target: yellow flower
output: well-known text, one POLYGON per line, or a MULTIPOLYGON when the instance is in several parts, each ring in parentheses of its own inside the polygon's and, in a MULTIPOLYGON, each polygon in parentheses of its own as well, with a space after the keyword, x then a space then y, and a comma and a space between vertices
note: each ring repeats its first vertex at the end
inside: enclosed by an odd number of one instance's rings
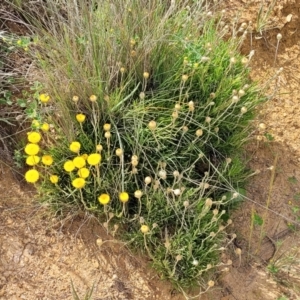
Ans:
POLYGON ((95 102, 97 100, 97 96, 93 95, 90 96, 90 101, 93 102, 95 102))
POLYGON ((80 169, 84 167, 86 164, 86 162, 84 158, 80 156, 76 157, 73 160, 73 164, 74 164, 76 168, 80 169))
POLYGON ((40 159, 40 157, 38 156, 32 155, 34 156, 28 156, 26 159, 26 164, 30 166, 33 166, 39 163, 40 159))
POLYGON ((50 178, 51 183, 55 184, 58 183, 59 178, 58 177, 57 175, 51 175, 50 178))
POLYGON ((75 166, 73 162, 74 161, 69 160, 65 162, 63 168, 64 166, 64 170, 68 172, 72 172, 75 168, 75 166))
POLYGON ((149 232, 149 227, 146 225, 142 225, 140 229, 142 233, 144 233, 145 234, 149 232))
POLYGON ((49 131, 50 127, 48 123, 43 123, 41 127, 42 131, 46 132, 49 131))
POLYGON ((85 179, 83 178, 75 178, 72 182, 73 187, 78 188, 76 189, 80 189, 84 187, 85 185, 85 179))
POLYGON ((46 103, 50 100, 50 96, 47 94, 41 94, 39 97, 39 98, 42 103, 46 103))
POLYGON ((36 155, 39 151, 40 149, 38 145, 36 144, 30 143, 26 145, 24 150, 26 154, 32 156, 36 155))
POLYGON ((75 141, 71 143, 69 148, 70 148, 71 151, 77 153, 79 153, 80 149, 81 146, 79 142, 77 142, 75 141))
POLYGON ((101 155, 97 153, 92 153, 94 154, 90 154, 87 159, 87 160, 89 164, 95 166, 93 165, 98 165, 101 161, 101 155))
POLYGON ((37 132, 31 132, 27 133, 28 136, 27 137, 29 142, 32 143, 36 144, 37 143, 41 140, 41 134, 37 132))
POLYGON ((103 125, 103 127, 104 131, 110 131, 111 127, 111 124, 107 123, 103 125))
POLYGON ((107 194, 102 194, 98 197, 98 201, 103 205, 104 205, 108 204, 110 200, 110 196, 107 194))
POLYGON ((86 117, 85 115, 80 113, 81 114, 78 114, 77 113, 76 118, 79 123, 83 123, 85 121, 86 117))
POLYGON ((121 192, 119 195, 119 200, 124 203, 128 202, 129 198, 129 196, 127 192, 121 192))
POLYGON ((52 165, 53 161, 53 159, 51 155, 45 155, 43 156, 42 157, 42 163, 47 166, 48 166, 52 165))
POLYGON ((80 168, 82 169, 79 169, 77 174, 78 174, 79 177, 84 178, 84 179, 88 177, 90 173, 89 169, 85 168, 80 168))
POLYGON ((25 173, 25 177, 26 181, 30 183, 34 183, 38 181, 39 177, 39 172, 37 170, 33 169, 30 170, 29 170, 25 173))

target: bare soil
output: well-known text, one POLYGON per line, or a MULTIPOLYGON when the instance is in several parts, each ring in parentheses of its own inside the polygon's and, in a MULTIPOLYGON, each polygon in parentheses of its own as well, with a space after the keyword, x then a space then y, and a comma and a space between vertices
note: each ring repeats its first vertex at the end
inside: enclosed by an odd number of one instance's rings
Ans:
MULTIPOLYGON (((248 55, 252 49, 256 52, 251 61, 251 79, 263 82, 274 75, 279 68, 283 66, 283 71, 276 77, 270 89, 270 95, 277 89, 268 102, 258 109, 258 116, 254 124, 257 129, 253 132, 245 154, 249 166, 255 173, 251 179, 247 189, 247 199, 237 210, 232 212, 233 226, 230 233, 238 235, 227 252, 223 254, 223 259, 231 259, 233 263, 229 270, 219 275, 217 287, 201 299, 229 300, 282 299, 300 299, 300 240, 298 232, 300 208, 300 119, 299 115, 300 105, 299 81, 300 77, 300 2, 296 0, 283 0, 277 2, 268 22, 259 32, 255 31, 261 1, 227 0, 223 4, 227 11, 229 19, 239 15, 238 23, 252 22, 254 28, 251 39, 249 35, 241 50, 244 55, 248 55), (275 61, 278 32, 282 35, 275 61), (260 122, 267 126, 263 131, 258 129, 260 122), (236 248, 242 249, 241 257, 236 254, 236 248), (264 224, 259 225, 259 218, 265 220, 264 224)), ((86 291, 94 285, 93 299, 169 299, 182 300, 182 296, 175 292, 167 282, 161 281, 154 271, 149 268, 149 261, 130 252, 126 246, 107 234, 102 225, 94 218, 90 216, 70 213, 64 220, 58 220, 49 210, 38 203, 29 187, 20 181, 6 164, 2 161, 0 171, 0 299, 26 299, 31 300, 72 299, 71 281, 82 300, 86 291)), ((265 1, 266 8, 272 1, 265 1)))

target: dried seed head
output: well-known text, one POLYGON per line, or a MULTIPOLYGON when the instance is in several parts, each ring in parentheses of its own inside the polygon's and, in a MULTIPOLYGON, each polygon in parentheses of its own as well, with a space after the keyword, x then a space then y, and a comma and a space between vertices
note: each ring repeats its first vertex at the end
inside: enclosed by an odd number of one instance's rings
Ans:
POLYGON ((120 71, 122 74, 125 72, 125 68, 123 67, 122 68, 121 66, 120 71))
POLYGON ((154 131, 156 129, 157 125, 157 123, 153 120, 149 122, 148 126, 150 130, 154 131))
POLYGON ((177 119, 178 117, 178 111, 176 110, 172 112, 172 117, 173 119, 177 119))
POLYGON ((133 166, 131 173, 133 174, 137 174, 138 173, 138 169, 134 167, 133 166))
POLYGON ((265 130, 266 129, 266 125, 264 123, 260 123, 258 127, 259 127, 259 130, 265 130))
POLYGON ((213 215, 216 216, 218 213, 219 212, 218 209, 214 209, 213 211, 213 215))
POLYGON ((195 266, 196 266, 200 263, 196 260, 193 260, 192 264, 195 266))
POLYGON ((277 35, 277 39, 279 42, 282 38, 282 36, 279 32, 277 35))
POLYGON ((79 101, 79 97, 75 95, 74 95, 72 99, 73 102, 77 103, 79 101))
POLYGON ((235 96, 232 97, 232 103, 237 103, 239 101, 239 97, 235 95, 235 96))
POLYGON ((243 57, 241 61, 242 64, 244 65, 248 64, 249 60, 245 57, 243 57))
POLYGON ((95 95, 91 95, 89 99, 90 99, 91 102, 96 102, 97 98, 97 96, 95 95))
POLYGON ((242 254, 242 250, 240 248, 236 248, 235 251, 236 254, 240 256, 242 254))
POLYGON ((151 177, 147 176, 148 177, 145 177, 144 181, 146 185, 150 184, 152 180, 151 177))
POLYGON ((120 157, 123 155, 123 150, 121 148, 117 148, 119 149, 116 149, 116 154, 119 158, 120 157))
POLYGON ((166 179, 167 178, 167 174, 165 170, 161 170, 158 172, 158 176, 163 179, 166 179))
POLYGON ((134 193, 134 197, 138 199, 140 199, 142 197, 143 193, 141 190, 136 190, 134 193))
POLYGON ((203 135, 203 130, 202 129, 198 129, 196 132, 196 136, 199 137, 203 135))
POLYGON ((189 205, 189 201, 184 201, 183 204, 183 205, 186 209, 189 205))
POLYGON ((242 107, 241 110, 241 114, 243 114, 247 112, 247 108, 246 107, 242 107))
POLYGON ((214 232, 210 232, 209 236, 211 237, 215 237, 216 235, 216 233, 214 232))
POLYGON ((138 164, 138 160, 132 160, 131 163, 133 167, 136 167, 138 164))
POLYGON ((176 257, 176 261, 178 261, 182 260, 182 255, 177 255, 176 257))
POLYGON ((240 91, 239 89, 238 95, 241 97, 245 95, 245 91, 241 89, 240 91))
POLYGON ((144 79, 148 79, 149 77, 149 73, 148 72, 144 72, 143 75, 144 79))
POLYGON ((219 127, 215 127, 214 130, 217 134, 219 131, 219 127))
POLYGON ((181 190, 180 189, 177 189, 173 190, 173 192, 175 196, 179 196, 181 194, 181 190))
POLYGON ((208 116, 205 118, 205 122, 210 123, 211 122, 211 118, 208 116))
POLYGON ((213 203, 212 199, 211 198, 207 198, 205 202, 205 204, 207 207, 211 207, 213 203))
POLYGON ((206 62, 210 60, 210 58, 205 56, 204 56, 202 57, 201 58, 201 62, 206 62))
POLYGON ((231 225, 232 224, 232 220, 230 219, 228 219, 227 222, 228 225, 231 225))
POLYGON ((97 144, 96 146, 96 150, 97 152, 101 152, 103 150, 103 146, 101 144, 97 144))
POLYGON ((145 96, 145 94, 146 93, 142 92, 139 94, 139 98, 142 100, 144 100, 145 96))
POLYGON ((188 127, 187 126, 183 126, 182 129, 185 134, 188 130, 188 127))
POLYGON ((111 138, 111 134, 108 130, 107 132, 105 132, 104 136, 106 137, 104 138, 110 139, 111 138))
POLYGON ((237 61, 235 57, 231 57, 233 58, 230 58, 230 62, 231 64, 235 64, 237 61))
POLYGON ((177 176, 178 178, 180 174, 179 171, 175 170, 173 173, 173 175, 176 179, 177 176))
POLYGON ((182 81, 185 82, 188 80, 188 75, 182 75, 182 81))
POLYGON ((180 110, 181 107, 179 103, 176 103, 175 106, 175 110, 180 110))

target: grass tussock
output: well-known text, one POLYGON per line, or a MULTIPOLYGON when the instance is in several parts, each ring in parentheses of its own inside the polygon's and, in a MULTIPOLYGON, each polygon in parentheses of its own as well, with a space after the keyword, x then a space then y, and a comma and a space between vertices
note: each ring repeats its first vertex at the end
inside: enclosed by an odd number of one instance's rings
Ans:
POLYGON ((215 285, 204 276, 212 270, 216 273, 225 265, 218 261, 223 248, 224 232, 231 223, 228 208, 242 198, 244 184, 249 174, 241 157, 242 147, 249 135, 249 127, 256 105, 263 100, 256 86, 249 81, 248 59, 237 53, 242 37, 235 35, 228 38, 228 28, 223 21, 222 15, 209 11, 204 3, 187 1, 91 1, 89 5, 82 5, 82 1, 45 2, 39 9, 40 18, 32 13, 23 13, 35 37, 28 49, 40 73, 42 86, 38 100, 37 116, 34 120, 26 151, 28 163, 34 167, 26 173, 26 180, 34 183, 39 181, 39 189, 45 202, 49 204, 59 213, 74 209, 84 209, 99 215, 108 230, 137 249, 142 249, 151 259, 153 265, 163 277, 169 279, 179 288, 187 288, 196 284, 202 286, 202 292, 215 285))

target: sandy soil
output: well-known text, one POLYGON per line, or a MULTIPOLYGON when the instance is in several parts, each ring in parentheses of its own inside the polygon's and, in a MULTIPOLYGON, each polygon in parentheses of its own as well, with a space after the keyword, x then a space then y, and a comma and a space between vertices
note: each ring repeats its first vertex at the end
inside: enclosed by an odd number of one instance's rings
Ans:
MULTIPOLYGON (((268 91, 271 95, 276 88, 276 94, 265 104, 259 108, 256 124, 264 123, 267 128, 263 131, 258 129, 253 132, 245 155, 251 169, 259 171, 252 177, 247 190, 247 199, 239 209, 233 212, 234 225, 229 233, 238 235, 225 257, 233 261, 232 267, 218 279, 218 284, 214 290, 200 299, 230 300, 281 299, 300 299, 300 247, 300 240, 298 232, 300 199, 300 147, 299 87, 300 69, 300 2, 296 0, 277 1, 274 11, 270 16, 270 22, 264 25, 260 32, 256 32, 257 14, 261 1, 225 0, 224 5, 229 17, 239 15, 238 24, 252 21, 254 29, 252 37, 248 36, 241 50, 246 56, 254 49, 255 54, 251 62, 252 78, 261 82, 273 76, 280 67, 284 68, 268 91), (265 219, 265 225, 260 225, 253 223, 253 215, 265 219), (283 34, 279 45, 276 61, 275 57, 278 33, 283 34), (241 257, 236 255, 236 248, 243 250, 241 257)), ((24 299, 33 300, 72 299, 71 281, 82 300, 86 291, 94 285, 93 299, 171 299, 180 300, 184 298, 175 292, 169 284, 160 280, 153 270, 149 269, 149 261, 132 253, 121 243, 109 236, 95 218, 82 215, 70 215, 63 220, 57 220, 49 211, 48 207, 41 207, 34 198, 34 192, 16 178, 10 168, 1 162, 0 176, 0 299, 24 299)), ((272 1, 266 1, 267 6, 272 1)))

